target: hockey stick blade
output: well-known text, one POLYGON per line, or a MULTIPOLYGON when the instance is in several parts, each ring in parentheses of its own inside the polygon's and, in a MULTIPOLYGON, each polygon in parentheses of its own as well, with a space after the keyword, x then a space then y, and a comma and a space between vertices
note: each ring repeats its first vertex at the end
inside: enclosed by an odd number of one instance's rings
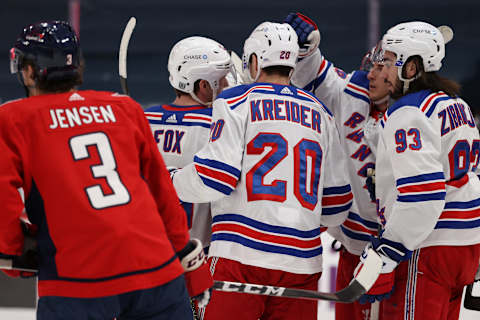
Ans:
POLYGON ((119 53, 119 61, 118 63, 119 67, 119 71, 120 81, 123 93, 128 95, 129 93, 127 82, 127 58, 128 46, 131 36, 136 25, 136 17, 131 17, 128 22, 123 32, 120 44, 119 53))
POLYGON ((480 296, 474 296, 473 293, 474 286, 478 286, 480 290, 480 282, 475 282, 466 286, 464 301, 464 306, 466 309, 480 311, 480 296))
POLYGON ((251 294, 272 296, 312 300, 324 300, 345 303, 350 303, 355 301, 372 287, 379 275, 382 267, 382 260, 371 248, 361 270, 357 275, 350 283, 347 287, 339 291, 332 293, 309 290, 289 288, 255 284, 224 281, 214 281, 213 290, 228 292, 234 292, 251 294))
POLYGON ((28 263, 24 258, 23 256, 16 256, 11 259, 0 259, 0 269, 11 270, 16 270, 35 273, 38 272, 37 266, 33 266, 28 263))

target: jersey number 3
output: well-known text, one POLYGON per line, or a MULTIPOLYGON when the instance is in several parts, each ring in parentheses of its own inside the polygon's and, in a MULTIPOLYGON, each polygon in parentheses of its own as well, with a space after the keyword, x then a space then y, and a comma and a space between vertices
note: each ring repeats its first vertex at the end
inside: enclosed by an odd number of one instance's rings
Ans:
POLYGON ((77 161, 90 158, 88 147, 93 145, 97 150, 101 163, 96 165, 91 165, 91 170, 93 177, 99 179, 104 178, 113 192, 109 194, 104 193, 100 184, 89 186, 84 189, 92 207, 96 209, 102 209, 115 206, 124 205, 130 201, 130 195, 126 187, 124 186, 116 169, 116 163, 115 159, 108 136, 102 132, 96 132, 72 137, 69 142, 74 160, 77 161))

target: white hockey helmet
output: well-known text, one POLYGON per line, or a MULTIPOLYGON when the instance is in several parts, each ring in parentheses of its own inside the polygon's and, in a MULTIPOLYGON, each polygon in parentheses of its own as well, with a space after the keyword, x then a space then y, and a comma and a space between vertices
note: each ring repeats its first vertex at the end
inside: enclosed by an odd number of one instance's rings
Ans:
POLYGON ((402 23, 389 29, 382 39, 382 46, 383 50, 392 52, 396 54, 395 66, 399 67, 399 78, 404 81, 401 75, 402 68, 408 58, 416 55, 421 56, 425 72, 429 72, 438 71, 441 67, 441 62, 445 55, 445 40, 439 29, 427 23, 418 21, 402 23))
POLYGON ((261 69, 270 66, 286 66, 294 68, 296 64, 299 50, 297 35, 293 28, 287 23, 280 24, 280 23, 264 22, 257 26, 244 43, 244 47, 242 59, 242 70, 245 78, 251 82, 257 81, 261 69), (258 69, 255 78, 252 78, 249 69, 249 62, 252 54, 256 55, 258 63, 258 69))
POLYGON ((220 80, 230 72, 235 73, 230 56, 226 49, 219 43, 209 38, 197 36, 193 36, 184 39, 176 43, 173 47, 170 53, 168 62, 169 80, 171 85, 178 90, 189 94, 197 101, 202 104, 209 104, 211 101, 206 102, 199 99, 194 92, 194 85, 197 80, 206 80, 212 88, 213 93, 212 102, 218 94, 220 80))

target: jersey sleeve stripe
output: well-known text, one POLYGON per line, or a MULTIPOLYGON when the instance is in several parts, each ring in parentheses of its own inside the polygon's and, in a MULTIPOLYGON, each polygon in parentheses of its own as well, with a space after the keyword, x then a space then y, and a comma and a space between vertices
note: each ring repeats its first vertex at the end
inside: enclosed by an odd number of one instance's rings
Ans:
POLYGON ((431 183, 427 183, 412 185, 405 186, 397 188, 397 189, 402 195, 406 194, 421 193, 428 191, 438 191, 445 190, 445 182, 433 182, 431 183))
POLYGON ((376 222, 363 219, 361 216, 353 212, 349 212, 347 219, 356 221, 357 222, 358 222, 367 228, 373 230, 378 230, 379 224, 376 222))
POLYGON ((237 181, 240 177, 240 173, 241 174, 240 170, 236 169, 235 167, 231 166, 219 161, 207 159, 199 158, 198 156, 194 156, 194 162, 203 165, 212 169, 216 169, 228 173, 237 178, 237 181))
POLYGON ((198 164, 194 164, 198 174, 202 177, 221 183, 229 186, 232 190, 235 189, 238 180, 237 178, 225 173, 221 171, 215 170, 198 164))
POLYGON ((399 187, 403 185, 408 184, 438 180, 444 181, 445 180, 444 173, 442 172, 436 172, 432 173, 422 174, 420 175, 402 178, 397 179, 396 183, 397 187, 399 187))
POLYGON ((325 59, 323 59, 318 72, 317 77, 304 87, 303 89, 312 92, 314 91, 322 84, 326 77, 328 73, 328 71, 332 65, 331 62, 330 62, 325 59))
POLYGON ((339 214, 349 210, 351 208, 352 204, 353 201, 350 201, 350 202, 343 206, 329 207, 322 207, 322 215, 330 215, 339 214))
POLYGON ((322 207, 330 206, 343 205, 349 202, 353 199, 353 195, 350 191, 350 193, 344 195, 338 196, 324 196, 322 199, 322 207))
POLYGON ((343 233, 348 237, 356 240, 365 241, 370 241, 370 239, 371 235, 368 233, 354 232, 343 225, 340 226, 340 227, 343 233))
POLYGON ((370 103, 369 92, 362 87, 353 83, 349 82, 344 90, 344 92, 354 97, 362 100, 368 103, 370 103))
POLYGON ((336 187, 327 187, 323 189, 323 195, 342 195, 351 192, 351 187, 349 184, 347 185, 336 187))
POLYGON ((230 194, 234 189, 229 186, 218 181, 219 180, 211 179, 201 174, 198 175, 201 179, 204 185, 205 185, 226 195, 230 195, 230 194))
POLYGON ((441 200, 445 200, 446 192, 436 192, 438 193, 423 194, 409 195, 403 196, 399 195, 396 199, 400 202, 419 202, 428 201, 441 200))
POLYGON ((440 216, 438 221, 434 229, 465 229, 476 228, 480 226, 480 198, 469 201, 465 202, 447 202, 445 205, 444 210, 440 216))

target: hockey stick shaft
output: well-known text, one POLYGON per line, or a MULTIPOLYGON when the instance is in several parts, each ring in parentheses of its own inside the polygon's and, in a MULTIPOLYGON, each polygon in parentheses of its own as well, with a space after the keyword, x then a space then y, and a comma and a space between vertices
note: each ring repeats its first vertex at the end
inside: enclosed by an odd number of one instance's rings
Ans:
POLYGON ((127 82, 127 59, 128 45, 132 34, 136 25, 136 17, 131 17, 128 22, 123 32, 120 44, 119 51, 119 71, 120 81, 123 93, 128 95, 129 93, 127 82))
POLYGON ((346 303, 350 303, 355 301, 372 287, 379 275, 382 267, 382 260, 371 248, 365 261, 363 267, 354 279, 350 283, 347 287, 339 291, 332 293, 309 290, 270 286, 266 285, 243 283, 224 281, 214 281, 213 290, 228 292, 235 292, 251 294, 303 299, 312 300, 323 300, 346 303))

